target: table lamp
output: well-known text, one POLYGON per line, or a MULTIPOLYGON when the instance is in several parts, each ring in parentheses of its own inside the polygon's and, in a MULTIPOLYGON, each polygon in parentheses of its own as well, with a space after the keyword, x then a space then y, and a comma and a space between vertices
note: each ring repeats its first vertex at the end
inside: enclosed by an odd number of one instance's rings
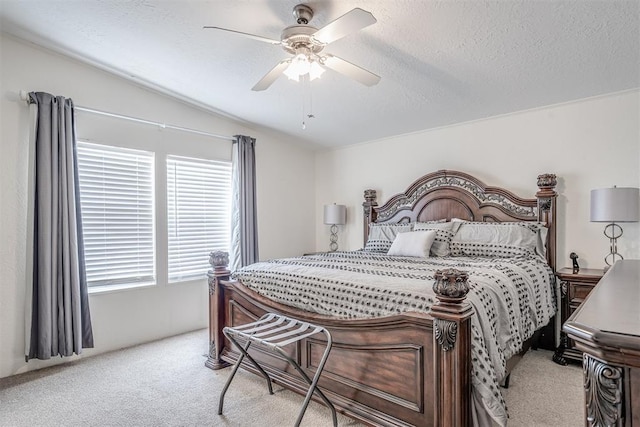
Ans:
POLYGON ((330 249, 332 252, 338 250, 337 235, 338 227, 336 226, 346 224, 346 206, 344 205, 330 204, 332 205, 324 205, 324 224, 331 225, 330 232, 331 230, 330 241, 330 249))
POLYGON ((610 253, 604 258, 607 265, 605 269, 615 263, 616 258, 623 259, 617 250, 617 239, 622 236, 623 232, 622 227, 616 223, 625 222, 638 222, 640 219, 640 189, 636 188, 622 187, 616 187, 591 190, 590 217, 590 222, 605 222, 609 223, 604 230, 604 235, 610 239, 610 253))

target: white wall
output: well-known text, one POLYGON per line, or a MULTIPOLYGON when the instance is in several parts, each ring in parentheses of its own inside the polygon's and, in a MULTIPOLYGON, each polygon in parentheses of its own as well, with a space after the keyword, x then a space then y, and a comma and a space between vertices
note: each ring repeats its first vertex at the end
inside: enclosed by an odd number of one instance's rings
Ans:
MULTIPOLYGON (((558 177, 558 266, 570 265, 569 252, 576 251, 582 267, 599 268, 604 266, 603 258, 609 251, 608 240, 603 235, 604 224, 589 222, 590 189, 612 186, 639 186, 640 132, 640 91, 631 91, 431 130, 319 153, 316 158, 316 215, 321 218, 322 204, 334 202, 348 204, 348 224, 340 230, 340 249, 357 249, 362 247, 362 213, 363 189, 377 189, 380 204, 398 192, 404 192, 411 182, 422 175, 439 169, 450 169, 468 172, 490 185, 502 186, 524 197, 532 197, 537 190, 536 177, 542 173, 555 173, 558 177)), ((640 235, 638 223, 623 224, 624 234, 619 241, 619 252, 626 258, 640 258, 640 235)), ((317 225, 316 238, 319 249, 328 247, 328 226, 317 225)))
MULTIPOLYGON (((43 91, 72 98, 77 105, 198 129, 222 135, 246 134, 257 138, 258 227, 260 235, 259 247, 261 259, 297 255, 313 249, 315 242, 314 229, 308 225, 314 221, 314 153, 286 137, 261 129, 251 128, 223 117, 190 106, 95 68, 5 36, 0 36, 0 111, 2 128, 0 132, 0 285, 0 377, 6 376, 74 359, 70 358, 24 362, 24 307, 27 257, 28 107, 17 99, 19 90, 43 91)), ((179 284, 160 283, 153 287, 90 295, 90 300, 96 349, 84 351, 83 355, 91 355, 204 327, 207 323, 207 295, 206 279, 179 284)), ((112 119, 104 119, 80 112, 76 118, 79 137, 98 142, 116 143, 126 138, 143 148, 149 143, 148 132, 154 132, 155 151, 171 154, 176 139, 180 138, 181 152, 212 158, 229 158, 230 143, 201 137, 191 137, 185 142, 184 134, 167 130, 157 130, 112 119)))

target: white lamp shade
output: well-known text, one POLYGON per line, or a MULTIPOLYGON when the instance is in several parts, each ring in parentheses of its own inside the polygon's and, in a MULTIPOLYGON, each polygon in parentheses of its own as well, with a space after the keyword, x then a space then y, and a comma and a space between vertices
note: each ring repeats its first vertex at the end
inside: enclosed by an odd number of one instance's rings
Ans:
POLYGON ((324 205, 324 224, 337 225, 342 225, 346 224, 346 205, 341 205, 334 204, 330 205, 324 205))
POLYGON ((636 222, 640 220, 640 189, 636 188, 614 187, 612 188, 607 188, 591 190, 591 207, 590 211, 591 215, 591 222, 636 222))

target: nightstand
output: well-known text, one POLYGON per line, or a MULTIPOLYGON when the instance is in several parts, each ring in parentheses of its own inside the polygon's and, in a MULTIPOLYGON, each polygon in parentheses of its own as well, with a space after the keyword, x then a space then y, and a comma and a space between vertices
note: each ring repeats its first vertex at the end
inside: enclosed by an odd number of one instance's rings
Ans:
MULTIPOLYGON (((563 268, 556 272, 560 285, 561 294, 560 311, 561 323, 563 324, 580 305, 598 283, 605 273, 602 269, 581 269, 575 274, 572 268, 563 268)), ((574 361, 582 362, 582 352, 576 349, 572 340, 568 338, 564 332, 561 332, 560 339, 560 344, 553 357, 553 361, 562 365, 566 365, 569 360, 574 361)))

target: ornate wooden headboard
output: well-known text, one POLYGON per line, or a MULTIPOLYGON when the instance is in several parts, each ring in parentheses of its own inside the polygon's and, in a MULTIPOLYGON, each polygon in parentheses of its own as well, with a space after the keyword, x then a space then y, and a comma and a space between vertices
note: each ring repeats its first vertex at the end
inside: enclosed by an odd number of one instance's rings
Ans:
POLYGON ((447 170, 440 170, 424 176, 415 181, 404 193, 396 194, 380 207, 376 202, 376 190, 364 190, 364 242, 368 241, 369 223, 398 223, 458 218, 466 220, 489 222, 522 221, 538 221, 544 223, 549 229, 547 241, 547 261, 555 273, 556 263, 556 194, 555 187, 557 182, 555 174, 542 174, 538 176, 537 185, 539 189, 533 198, 521 198, 503 188, 487 186, 475 177, 462 172, 447 170))

